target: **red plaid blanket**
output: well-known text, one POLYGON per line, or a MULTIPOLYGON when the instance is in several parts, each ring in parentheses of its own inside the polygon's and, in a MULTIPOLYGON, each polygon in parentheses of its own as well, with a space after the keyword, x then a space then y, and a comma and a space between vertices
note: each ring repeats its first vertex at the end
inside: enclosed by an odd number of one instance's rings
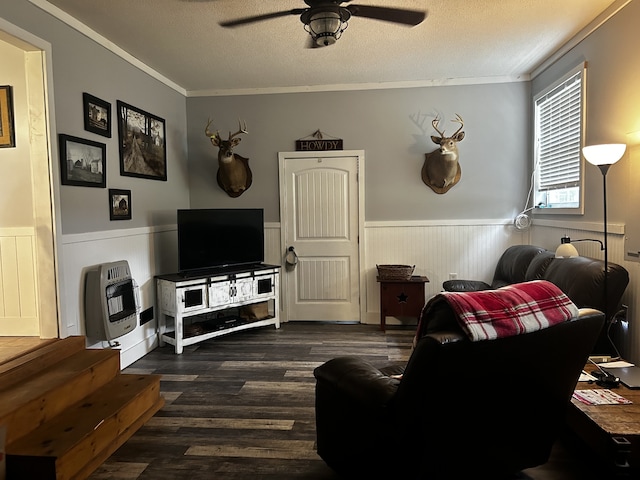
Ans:
POLYGON ((487 290, 475 292, 442 292, 431 299, 425 308, 428 308, 436 302, 447 302, 455 312, 461 326, 472 341, 488 340, 536 331, 573 318, 578 315, 578 308, 560 289, 550 282, 542 280, 536 280, 507 286, 494 290, 487 290))

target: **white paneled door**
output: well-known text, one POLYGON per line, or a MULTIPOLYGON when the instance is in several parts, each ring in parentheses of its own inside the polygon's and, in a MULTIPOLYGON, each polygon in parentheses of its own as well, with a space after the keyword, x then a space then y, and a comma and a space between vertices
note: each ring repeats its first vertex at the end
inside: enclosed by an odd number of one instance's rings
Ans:
POLYGON ((282 295, 283 317, 289 320, 346 321, 360 321, 360 263, 361 247, 358 240, 362 231, 362 189, 359 183, 364 181, 362 177, 364 155, 363 151, 332 151, 328 152, 292 152, 279 154, 281 210, 280 214, 283 256, 282 265, 282 295))

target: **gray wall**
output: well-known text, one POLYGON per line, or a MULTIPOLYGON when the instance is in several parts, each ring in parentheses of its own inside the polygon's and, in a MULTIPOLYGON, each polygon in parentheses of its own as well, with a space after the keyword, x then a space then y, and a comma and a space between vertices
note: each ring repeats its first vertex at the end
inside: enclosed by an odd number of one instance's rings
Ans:
POLYGON ((59 163, 57 155, 57 134, 65 133, 107 144, 107 189, 71 186, 60 186, 58 202, 60 206, 62 233, 67 234, 167 224, 175 222, 175 209, 188 207, 188 181, 186 167, 187 150, 186 133, 186 103, 183 95, 168 87, 25 0, 2 0, 1 15, 9 22, 50 43, 52 47, 54 92, 48 92, 55 99, 55 126, 57 131, 52 132, 54 151, 54 185, 59 185, 59 163), (120 100, 165 119, 166 125, 167 162, 168 182, 120 176, 115 101, 120 100), (87 92, 112 104, 112 138, 106 138, 84 130, 82 111, 82 92, 87 92), (132 191, 132 221, 109 221, 108 188, 128 189, 132 191))
MULTIPOLYGON (((587 99, 585 144, 616 143, 628 143, 628 151, 621 161, 611 167, 607 175, 608 221, 614 223, 624 223, 632 234, 638 228, 637 201, 631 201, 640 189, 634 180, 640 176, 640 164, 631 160, 638 141, 628 134, 640 131, 640 62, 637 48, 640 43, 640 2, 635 1, 628 4, 624 9, 535 78, 532 82, 532 92, 538 92, 580 62, 587 61, 586 84, 587 99)), ((603 218, 602 175, 598 168, 585 162, 585 212, 583 217, 569 216, 536 215, 536 217, 570 222, 576 220, 601 223, 603 218)), ((640 231, 635 245, 640 249, 640 231)))
MULTIPOLYGON (((344 148, 366 150, 366 220, 386 220, 500 218, 511 217, 523 207, 529 182, 530 155, 529 124, 529 83, 471 85, 390 90, 285 94, 227 97, 184 97, 24 0, 2 0, 2 17, 52 44, 56 131, 107 143, 107 187, 132 189, 133 220, 125 222, 109 222, 106 190, 81 187, 59 186, 63 234, 173 223, 176 207, 265 206, 267 221, 278 221, 277 151, 294 151, 294 141, 318 130, 344 139, 344 148), (82 94, 84 90, 112 103, 114 111, 117 98, 166 119, 167 130, 168 182, 120 177, 115 123, 110 140, 84 131, 82 123, 82 94), (458 112, 464 117, 466 137, 460 144, 462 181, 445 195, 436 195, 419 180, 424 154, 435 147, 410 119, 411 114, 441 115, 449 133, 456 127, 449 120, 458 112), (236 129, 238 116, 247 121, 250 130, 236 150, 249 158, 254 175, 254 186, 240 198, 231 199, 215 184, 216 151, 202 132, 209 116, 222 133, 236 129)), ((640 130, 640 119, 633 105, 638 105, 640 66, 635 50, 640 34, 635 24, 640 15, 640 4, 632 1, 624 10, 532 81, 533 93, 579 60, 588 60, 588 106, 587 143, 627 141, 625 134, 640 130)), ((626 167, 617 164, 608 175, 611 221, 634 223, 626 206, 630 193, 638 189, 628 180, 638 174, 626 157, 626 167)), ((601 179, 598 169, 586 167, 586 220, 600 221, 602 212, 600 197, 601 179)), ((58 182, 58 161, 56 157, 54 182, 58 182)))
POLYGON ((308 136, 319 129, 326 135, 344 139, 344 149, 365 150, 366 221, 484 219, 511 218, 523 208, 528 187, 529 149, 529 84, 512 83, 400 89, 214 97, 193 97, 187 99, 187 128, 189 151, 190 200, 192 208, 237 207, 265 207, 265 221, 279 221, 278 151, 295 151, 295 140, 308 136), (464 118, 466 136, 459 146, 462 177, 460 182, 444 195, 436 194, 422 182, 420 174, 425 154, 437 148, 429 138, 434 133, 430 121, 436 113, 443 119, 440 124, 451 135, 458 126, 450 121, 457 112, 464 118), (253 175, 253 186, 239 198, 230 198, 216 184, 217 152, 203 132, 209 116, 213 121, 212 126, 225 138, 229 131, 236 131, 239 117, 247 122, 249 133, 234 150, 249 159, 253 175), (427 114, 424 133, 412 122, 411 115, 427 114))
MULTIPOLYGON (((279 221, 279 204, 277 152, 295 150, 295 141, 320 129, 327 135, 344 138, 344 149, 364 149, 366 157, 366 220, 444 220, 511 217, 523 208, 528 187, 529 117, 529 95, 528 82, 403 89, 194 98, 188 98, 152 78, 25 0, 4 1, 2 11, 3 18, 52 44, 56 131, 107 143, 107 187, 132 190, 132 221, 109 222, 106 189, 66 186, 59 186, 62 233, 68 234, 174 223, 176 208, 231 207, 264 206, 266 221, 279 221), (112 125, 112 138, 106 138, 84 131, 82 116, 82 92, 87 92, 111 103, 114 116, 116 100, 121 100, 165 119, 167 128, 168 181, 164 182, 120 176, 116 124, 112 125), (458 127, 450 121, 458 113, 464 118, 466 137, 459 145, 462 170, 461 182, 446 194, 438 195, 421 182, 420 173, 425 153, 436 148, 429 138, 432 133, 430 118, 437 113, 443 118, 442 125, 450 134, 458 127), (215 182, 217 152, 203 133, 208 116, 224 136, 230 130, 236 130, 239 116, 248 123, 249 131, 237 148, 237 152, 249 158, 254 177, 252 188, 238 199, 230 199, 215 182), (411 121, 411 115, 427 114, 425 134, 411 121)), ((59 183, 58 162, 56 157, 54 182, 59 183)))

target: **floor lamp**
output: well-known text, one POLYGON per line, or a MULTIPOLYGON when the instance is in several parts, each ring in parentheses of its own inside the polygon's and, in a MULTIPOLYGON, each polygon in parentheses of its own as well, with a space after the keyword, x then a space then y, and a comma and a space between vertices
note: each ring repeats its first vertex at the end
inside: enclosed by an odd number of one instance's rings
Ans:
POLYGON ((608 289, 608 236, 607 211, 606 175, 610 167, 621 159, 625 152, 626 148, 626 144, 603 144, 599 145, 586 146, 581 150, 586 160, 600 169, 603 177, 603 210, 604 232, 604 242, 603 246, 604 254, 604 277, 605 321, 608 330, 609 326, 608 289))

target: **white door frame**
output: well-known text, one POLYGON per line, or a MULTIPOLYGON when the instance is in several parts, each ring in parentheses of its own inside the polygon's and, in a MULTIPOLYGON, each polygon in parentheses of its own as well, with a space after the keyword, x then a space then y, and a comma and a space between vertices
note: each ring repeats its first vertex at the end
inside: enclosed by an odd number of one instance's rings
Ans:
MULTIPOLYGON (((364 150, 337 150, 339 151, 293 152, 278 152, 279 166, 280 220, 280 256, 283 266, 286 253, 286 236, 289 228, 283 221, 285 207, 287 203, 284 173, 284 164, 287 159, 300 159, 309 158, 309 160, 320 158, 351 157, 356 157, 358 166, 358 246, 359 268, 359 286, 360 324, 366 317, 366 277, 363 270, 365 264, 364 225, 365 204, 364 187, 365 183, 364 150)), ((291 291, 288 284, 288 275, 281 275, 280 287, 281 291, 281 321, 289 322, 288 313, 285 307, 287 303, 283 292, 291 291)))
POLYGON ((59 180, 57 176, 57 145, 56 140, 52 56, 52 47, 50 43, 5 20, 0 17, 0 38, 9 43, 25 51, 25 71, 28 81, 29 108, 34 112, 30 119, 30 152, 33 175, 33 196, 36 234, 35 243, 37 254, 37 279, 38 313, 40 324, 40 338, 63 338, 69 335, 67 326, 65 308, 60 299, 60 285, 64 284, 58 243, 59 235, 62 230, 60 206, 56 199, 59 195, 59 180))

